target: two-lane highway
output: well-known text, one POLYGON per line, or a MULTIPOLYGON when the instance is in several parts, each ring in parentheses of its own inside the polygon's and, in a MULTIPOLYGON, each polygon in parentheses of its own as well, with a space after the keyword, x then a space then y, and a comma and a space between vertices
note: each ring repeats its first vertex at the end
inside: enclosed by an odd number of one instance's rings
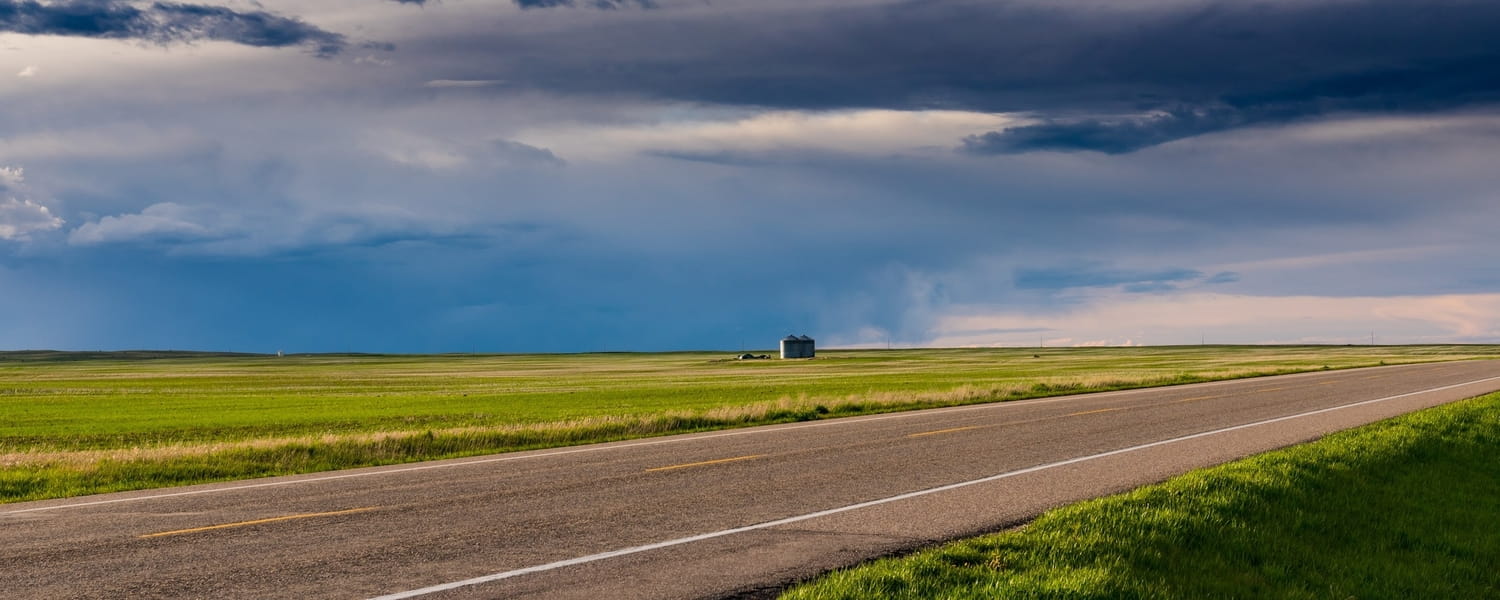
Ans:
POLYGON ((868 558, 1022 522, 1049 507, 1116 491, 1421 408, 1500 390, 1500 361, 1473 361, 1338 371, 870 416, 428 463, 0 506, 0 588, 7 598, 97 598, 101 597, 328 598, 416 597, 697 598, 752 594, 868 558))

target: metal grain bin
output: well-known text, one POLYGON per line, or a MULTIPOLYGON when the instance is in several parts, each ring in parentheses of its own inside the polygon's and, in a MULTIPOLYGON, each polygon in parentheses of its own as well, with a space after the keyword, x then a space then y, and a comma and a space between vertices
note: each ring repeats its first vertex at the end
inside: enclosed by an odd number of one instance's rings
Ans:
POLYGON ((812 358, 815 354, 815 343, 813 339, 807 336, 789 335, 782 339, 780 344, 781 358, 785 359, 798 358, 812 358))
POLYGON ((782 359, 800 358, 801 344, 800 339, 793 335, 789 335, 780 340, 780 354, 782 359))

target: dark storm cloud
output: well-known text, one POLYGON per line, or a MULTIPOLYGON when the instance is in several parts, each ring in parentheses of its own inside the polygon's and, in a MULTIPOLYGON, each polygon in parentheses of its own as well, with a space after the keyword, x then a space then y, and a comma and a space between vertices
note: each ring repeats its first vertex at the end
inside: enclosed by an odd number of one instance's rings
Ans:
POLYGON ((1122 154, 1183 138, 1252 125, 1282 123, 1339 112, 1378 112, 1415 113, 1495 103, 1500 100, 1500 53, 1485 58, 1463 58, 1409 67, 1371 70, 1350 75, 1340 75, 1261 92, 1228 95, 1207 105, 1174 108, 1151 115, 1114 118, 1049 119, 1041 124, 1022 126, 965 138, 962 149, 973 154, 1005 154, 1042 150, 1065 151, 1094 151, 1110 154, 1122 154))
MULTIPOLYGON (((1150 6, 1006 2, 809 3, 758 8, 731 4, 712 10, 662 9, 628 19, 579 15, 569 35, 529 32, 519 20, 509 30, 439 41, 448 48, 430 48, 471 69, 474 49, 485 48, 493 72, 468 74, 475 78, 504 78, 522 86, 569 94, 630 95, 695 102, 800 109, 889 108, 946 108, 1032 114, 1035 124, 971 137, 963 147, 973 153, 1092 150, 1117 154, 1204 133, 1346 112, 1431 112, 1500 103, 1500 56, 1492 37, 1500 28, 1500 3, 1469 0, 1185 3, 1150 6)), ((522 5, 553 5, 560 0, 522 0, 522 5)))
POLYGON ((976 154, 1006 154, 1045 150, 1070 151, 1096 151, 1108 154, 1121 154, 1182 138, 1228 129, 1256 121, 1241 111, 1221 108, 1210 110, 1178 109, 1150 116, 1106 119, 1049 120, 1041 124, 1016 127, 969 137, 963 140, 964 151, 976 154))
POLYGON ((342 35, 326 31, 298 20, 261 11, 240 12, 223 7, 165 2, 156 2, 142 7, 114 0, 75 0, 45 4, 30 0, 0 0, 0 31, 31 35, 49 35, 117 39, 137 39, 162 44, 208 39, 259 47, 307 46, 321 56, 331 56, 341 51, 346 43, 342 35))

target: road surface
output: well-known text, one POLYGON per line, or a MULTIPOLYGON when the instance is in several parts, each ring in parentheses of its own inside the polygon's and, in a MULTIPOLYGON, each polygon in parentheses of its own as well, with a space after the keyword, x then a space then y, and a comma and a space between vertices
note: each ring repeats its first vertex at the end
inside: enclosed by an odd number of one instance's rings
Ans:
POLYGON ((0 588, 6 598, 689 598, 757 597, 828 570, 887 554, 1015 525, 1055 506, 1137 487, 1189 470, 1320 437, 1325 433, 1500 389, 1500 361, 1472 361, 1337 371, 880 415, 378 468, 7 505, 0 505, 0 588))

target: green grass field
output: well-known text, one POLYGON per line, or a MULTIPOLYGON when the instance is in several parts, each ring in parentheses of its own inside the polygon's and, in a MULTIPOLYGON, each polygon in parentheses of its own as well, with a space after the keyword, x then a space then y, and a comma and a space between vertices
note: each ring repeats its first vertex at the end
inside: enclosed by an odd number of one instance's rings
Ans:
POLYGON ((1500 411, 1500 393, 1412 414, 1342 433, 1315 442, 1192 473, 1136 491, 1054 510, 1021 529, 959 542, 901 558, 879 560, 790 590, 783 600, 1024 598, 1029 599, 1183 599, 1226 598, 1331 599, 1500 598, 1500 411))
POLYGON ((1497 346, 1205 347, 826 351, 811 361, 733 361, 728 353, 389 356, 371 355, 254 356, 157 353, 0 352, 0 501, 5 502, 432 459, 765 423, 1320 369, 1500 356, 1497 346))

